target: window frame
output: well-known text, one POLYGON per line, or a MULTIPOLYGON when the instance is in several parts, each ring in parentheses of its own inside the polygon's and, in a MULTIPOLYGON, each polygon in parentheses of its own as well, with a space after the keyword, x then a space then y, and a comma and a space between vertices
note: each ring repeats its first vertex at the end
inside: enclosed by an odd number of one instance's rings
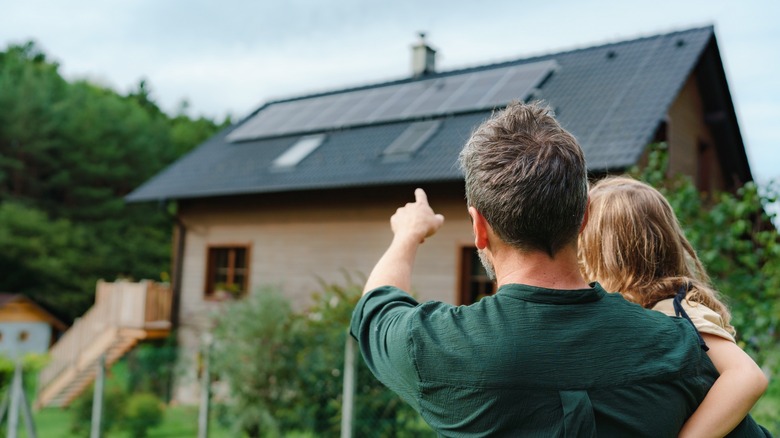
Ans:
POLYGON ((222 243, 218 244, 208 244, 206 247, 206 255, 205 259, 206 265, 206 274, 204 284, 203 297, 208 300, 219 300, 215 293, 216 279, 216 250, 233 250, 228 257, 233 259, 233 266, 228 266, 229 272, 228 276, 229 280, 228 284, 235 284, 233 278, 235 275, 235 250, 244 250, 245 267, 244 268, 244 279, 241 288, 240 296, 245 296, 248 292, 251 261, 251 244, 247 243, 222 243))
POLYGON ((477 249, 474 244, 460 244, 458 248, 458 305, 469 305, 475 303, 472 299, 472 292, 470 286, 472 282, 476 278, 484 284, 491 284, 491 292, 485 296, 494 295, 497 289, 495 281, 491 280, 485 276, 475 276, 472 270, 473 257, 475 257, 477 249))

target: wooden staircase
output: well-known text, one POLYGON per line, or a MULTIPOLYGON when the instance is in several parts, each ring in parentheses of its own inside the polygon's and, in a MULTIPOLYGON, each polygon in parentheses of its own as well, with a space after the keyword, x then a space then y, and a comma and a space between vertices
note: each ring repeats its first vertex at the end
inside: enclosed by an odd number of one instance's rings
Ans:
POLYGON ((143 340, 165 338, 170 332, 171 292, 168 285, 145 281, 134 283, 123 281, 111 283, 99 281, 97 285, 96 302, 83 317, 76 320, 73 325, 50 350, 50 362, 39 374, 39 388, 36 407, 65 407, 83 392, 95 378, 101 356, 105 355, 106 366, 110 366, 143 340))

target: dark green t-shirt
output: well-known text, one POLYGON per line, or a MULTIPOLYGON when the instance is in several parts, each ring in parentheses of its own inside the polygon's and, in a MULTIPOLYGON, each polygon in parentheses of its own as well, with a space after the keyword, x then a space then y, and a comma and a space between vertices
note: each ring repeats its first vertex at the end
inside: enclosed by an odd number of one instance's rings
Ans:
MULTIPOLYGON (((455 306, 439 302, 418 303, 410 295, 394 287, 380 287, 368 293, 359 302, 352 316, 351 333, 358 341, 363 357, 376 377, 416 409, 434 430, 447 437, 520 436, 556 437, 589 436, 673 437, 698 405, 718 374, 698 344, 694 328, 686 321, 642 308, 623 299, 619 294, 608 294, 596 283, 592 289, 561 291, 514 284, 501 287, 498 293, 469 306, 455 306)), ((749 416, 735 431, 734 436, 765 436, 749 416)))

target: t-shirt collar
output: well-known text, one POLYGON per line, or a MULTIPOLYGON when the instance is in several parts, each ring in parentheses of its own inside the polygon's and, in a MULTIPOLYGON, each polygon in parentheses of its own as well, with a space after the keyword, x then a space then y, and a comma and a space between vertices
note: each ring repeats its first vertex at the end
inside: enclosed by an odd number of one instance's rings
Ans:
POLYGON ((572 304, 593 302, 602 299, 606 294, 605 290, 596 282, 592 282, 589 288, 585 289, 567 290, 551 289, 521 284, 507 284, 500 287, 497 293, 501 295, 535 303, 556 304, 572 304))

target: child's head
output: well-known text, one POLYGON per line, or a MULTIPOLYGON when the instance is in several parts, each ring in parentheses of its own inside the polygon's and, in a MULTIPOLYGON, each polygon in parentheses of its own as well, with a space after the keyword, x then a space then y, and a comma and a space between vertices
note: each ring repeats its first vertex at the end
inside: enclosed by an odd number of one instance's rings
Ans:
POLYGON ((597 281, 607 290, 620 292, 628 299, 649 308, 664 299, 673 297, 681 286, 691 283, 693 288, 688 295, 688 300, 700 302, 720 314, 727 325, 730 317, 727 308, 718 300, 716 292, 711 288, 707 274, 691 245, 686 238, 671 206, 661 193, 645 183, 626 177, 610 177, 597 182, 591 188, 589 194, 588 221, 579 237, 579 260, 583 276, 590 281, 597 281))

